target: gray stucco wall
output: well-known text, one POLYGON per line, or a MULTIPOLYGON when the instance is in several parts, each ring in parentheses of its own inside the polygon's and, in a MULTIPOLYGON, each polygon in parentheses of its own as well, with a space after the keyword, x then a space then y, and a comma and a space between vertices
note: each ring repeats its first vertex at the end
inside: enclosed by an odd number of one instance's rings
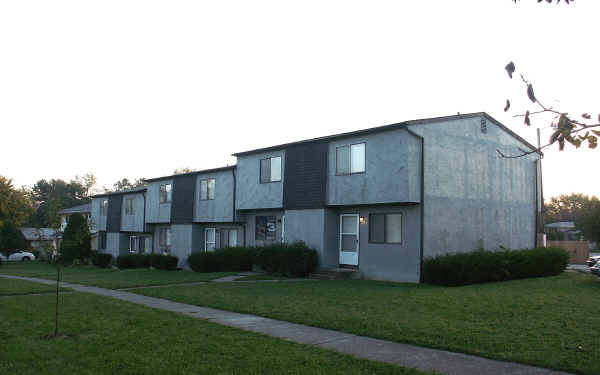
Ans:
POLYGON ((265 211, 254 211, 248 212, 244 215, 246 224, 245 232, 246 246, 260 246, 274 243, 281 242, 281 222, 283 214, 283 210, 269 210, 265 211), (276 216, 276 241, 271 241, 255 240, 255 232, 256 216, 276 216))
POLYGON ((233 221, 233 195, 234 183, 232 170, 227 170, 206 174, 200 174, 196 176, 195 202, 194 213, 194 222, 229 222, 233 221), (200 200, 200 180, 215 178, 215 194, 213 200, 200 200))
POLYGON ((167 184, 172 184, 172 180, 161 180, 148 183, 146 195, 146 223, 169 223, 171 218, 171 203, 160 203, 160 185, 167 184))
POLYGON ((143 193, 138 193, 136 194, 128 194, 122 196, 121 223, 121 231, 140 232, 144 232, 144 197, 143 193), (134 215, 126 215, 126 202, 128 198, 134 198, 134 215))
POLYGON ((125 243, 127 240, 126 235, 121 233, 115 232, 107 232, 107 244, 106 248, 104 252, 112 254, 113 258, 113 262, 116 261, 116 258, 129 248, 124 247, 125 243))
POLYGON ((374 204, 381 203, 414 202, 420 202, 420 173, 419 156, 420 140, 404 129, 398 129, 380 133, 372 134, 335 141, 329 144, 327 190, 327 205, 334 205, 374 204), (336 175, 336 147, 365 142, 365 172, 351 175, 336 175))
POLYGON ((486 121, 487 133, 482 133, 480 118, 470 118, 451 121, 409 126, 411 130, 424 137, 425 172, 424 193, 424 257, 433 256, 448 252, 471 251, 482 245, 486 249, 492 250, 503 246, 511 248, 528 248, 534 246, 535 220, 535 169, 534 162, 539 156, 535 154, 516 159, 507 159, 499 157, 496 148, 508 154, 519 154, 518 147, 527 148, 523 144, 491 121, 486 121))
POLYGON ((178 265, 181 267, 187 264, 187 257, 191 254, 192 250, 193 241, 192 232, 192 224, 185 224, 181 225, 171 225, 171 241, 172 239, 171 255, 177 256, 179 259, 178 265))
POLYGON ((108 197, 103 197, 99 198, 92 198, 92 209, 91 214, 92 230, 101 231, 106 231, 107 216, 100 216, 100 205, 103 200, 108 200, 108 197))
POLYGON ((325 209, 306 209, 302 210, 285 210, 285 227, 284 240, 287 244, 296 241, 304 241, 310 247, 316 249, 319 255, 319 264, 324 263, 320 260, 324 257, 325 239, 325 209))
POLYGON ((283 206, 283 181, 285 177, 285 150, 280 150, 267 153, 261 153, 243 156, 239 157, 237 161, 237 180, 236 209, 240 210, 255 209, 280 208, 283 206), (282 177, 280 182, 260 183, 260 160, 265 158, 281 156, 282 177))

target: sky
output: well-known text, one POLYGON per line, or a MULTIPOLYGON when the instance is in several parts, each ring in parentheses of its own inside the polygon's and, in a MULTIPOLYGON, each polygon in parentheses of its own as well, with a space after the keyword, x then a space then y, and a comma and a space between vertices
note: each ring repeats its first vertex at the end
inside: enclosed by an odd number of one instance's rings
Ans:
MULTIPOLYGON (((234 152, 414 119, 485 111, 535 145, 536 126, 541 128, 543 142, 552 134, 548 118, 534 117, 530 128, 514 115, 533 107, 527 102, 521 81, 509 79, 503 67, 511 60, 533 85, 538 99, 570 114, 600 113, 597 38, 598 1, 576 1, 569 5, 539 3, 535 0, 442 1, 210 1, 8 1, 0 2, 0 174, 12 179, 15 186, 31 185, 40 179, 70 179, 89 172, 97 176, 99 185, 110 187, 116 180, 154 177, 171 174, 177 168, 203 169, 235 164, 234 152), (506 99, 511 98, 512 111, 503 112, 506 99)), ((566 148, 562 153, 555 147, 544 152, 543 171, 545 197, 574 192, 600 196, 598 167, 600 150, 566 148)))

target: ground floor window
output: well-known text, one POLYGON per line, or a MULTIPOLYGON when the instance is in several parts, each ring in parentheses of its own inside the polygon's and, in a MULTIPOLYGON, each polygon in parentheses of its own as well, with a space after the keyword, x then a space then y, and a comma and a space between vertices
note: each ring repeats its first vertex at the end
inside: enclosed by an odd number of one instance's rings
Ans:
POLYGON ((275 241, 276 239, 277 226, 276 223, 276 216, 256 216, 255 233, 255 240, 271 241, 275 241))
POLYGON ((369 242, 374 243, 402 243, 402 214, 398 213, 387 213, 385 214, 371 214, 369 221, 369 242))
POLYGON ((163 227, 159 229, 159 246, 160 250, 164 253, 169 253, 171 249, 171 229, 166 227, 163 227))
POLYGON ((234 228, 235 229, 224 229, 220 230, 220 247, 234 247, 238 246, 238 230, 234 228))
POLYGON ((98 237, 99 245, 99 249, 105 250, 107 245, 107 235, 105 231, 100 231, 98 237))
POLYGON ((216 228, 205 228, 205 251, 214 251, 216 247, 216 228))
POLYGON ((137 253, 138 251, 138 244, 139 244, 137 236, 130 236, 129 239, 129 252, 132 253, 137 253))

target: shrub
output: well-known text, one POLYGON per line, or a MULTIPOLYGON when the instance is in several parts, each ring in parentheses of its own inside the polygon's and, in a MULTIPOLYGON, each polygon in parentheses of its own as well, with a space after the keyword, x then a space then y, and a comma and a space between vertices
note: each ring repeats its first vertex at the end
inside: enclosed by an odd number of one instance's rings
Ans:
POLYGON ((304 242, 299 241, 291 244, 280 244, 268 246, 256 249, 256 264, 266 271, 266 272, 295 277, 305 277, 316 269, 317 265, 317 252, 313 249, 308 248, 304 242))
POLYGON ((123 255, 117 257, 116 263, 119 268, 138 268, 149 267, 150 263, 150 256, 145 254, 129 254, 123 255))
POLYGON ((501 281, 532 277, 540 277, 557 275, 564 271, 569 261, 569 254, 561 248, 534 248, 536 249, 513 250, 503 250, 494 252, 481 250, 473 252, 443 255, 427 259, 423 262, 423 282, 440 285, 454 286, 495 281, 501 281))
POLYGON ((188 258, 188 263, 191 269, 196 272, 216 272, 219 270, 219 266, 215 252, 196 252, 191 254, 188 258))
POLYGON ((175 270, 177 269, 178 261, 179 261, 178 257, 170 255, 159 255, 159 256, 153 259, 153 263, 152 264, 154 268, 165 270, 175 270), (154 264, 154 260, 158 260, 158 262, 154 264))
POLYGON ((239 271, 250 271, 254 263, 254 259, 255 249, 251 247, 232 247, 228 248, 223 248, 208 252, 196 252, 188 257, 188 263, 192 269, 197 272, 239 271))
POLYGON ((112 258, 112 254, 106 253, 101 253, 95 252, 92 256, 92 264, 98 267, 102 268, 106 268, 111 264, 112 258))

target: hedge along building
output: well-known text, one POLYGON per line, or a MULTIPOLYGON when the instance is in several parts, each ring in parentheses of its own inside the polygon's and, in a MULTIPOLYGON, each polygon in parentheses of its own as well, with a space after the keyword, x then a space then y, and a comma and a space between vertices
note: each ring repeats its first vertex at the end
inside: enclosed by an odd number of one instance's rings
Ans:
POLYGON ((451 252, 470 251, 478 248, 495 249, 500 247, 523 248, 536 246, 536 226, 541 205, 540 153, 532 153, 521 158, 509 159, 500 157, 497 150, 513 155, 534 147, 484 112, 406 122, 237 153, 237 166, 148 180, 146 196, 146 232, 153 234, 154 250, 167 250, 179 257, 182 265, 189 253, 231 245, 260 245, 301 240, 318 251, 320 268, 355 267, 367 278, 418 282, 423 258, 451 252))

